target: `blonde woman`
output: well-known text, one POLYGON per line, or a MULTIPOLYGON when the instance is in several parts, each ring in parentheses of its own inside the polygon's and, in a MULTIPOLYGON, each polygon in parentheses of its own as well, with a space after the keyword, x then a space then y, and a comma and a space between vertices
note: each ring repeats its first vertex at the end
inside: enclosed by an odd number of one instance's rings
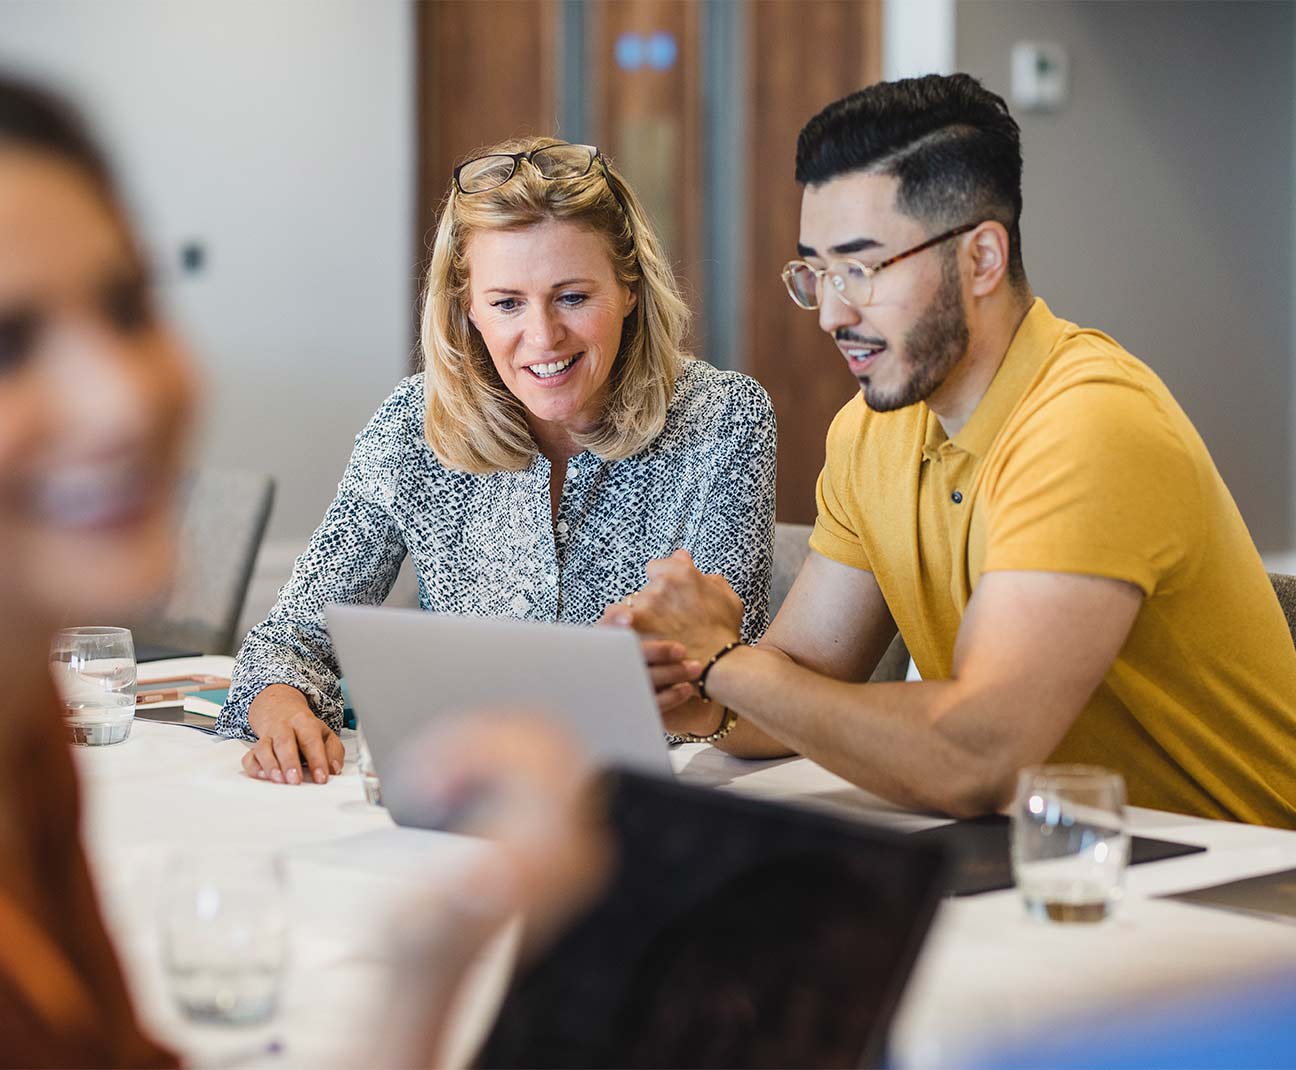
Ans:
MULTIPOLYGON (((328 603, 379 603, 387 596, 406 554, 412 557, 424 610, 594 624, 609 605, 645 585, 645 563, 685 548, 703 570, 723 575, 744 600, 743 636, 752 640, 765 629, 772 550, 776 433, 770 399, 755 381, 690 358, 682 349, 689 318, 662 248, 633 192, 598 149, 542 138, 504 143, 457 167, 433 245, 422 314, 423 373, 404 379, 362 432, 333 502, 266 621, 247 634, 218 726, 221 733, 256 741, 243 760, 247 774, 278 783, 323 782, 341 769, 342 693, 321 607, 328 603)), ((690 700, 693 666, 670 644, 646 644, 645 653, 665 707, 690 700)))

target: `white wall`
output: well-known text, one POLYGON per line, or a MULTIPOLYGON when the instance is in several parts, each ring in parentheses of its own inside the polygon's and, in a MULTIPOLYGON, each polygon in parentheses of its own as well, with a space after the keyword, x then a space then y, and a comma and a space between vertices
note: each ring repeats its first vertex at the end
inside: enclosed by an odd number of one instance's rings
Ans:
POLYGON ((206 413, 197 437, 200 463, 270 471, 278 480, 278 499, 250 612, 262 611, 332 495, 355 434, 406 368, 412 342, 415 93, 413 15, 406 0, 112 0, 8 0, 0 5, 0 66, 66 90, 90 113, 108 145, 162 274, 164 299, 183 328, 206 379, 206 413), (179 271, 179 247, 190 239, 204 243, 209 265, 197 275, 179 271))
POLYGON ((956 56, 956 23, 955 0, 884 0, 883 15, 883 78, 889 81, 935 73, 953 73, 956 56))

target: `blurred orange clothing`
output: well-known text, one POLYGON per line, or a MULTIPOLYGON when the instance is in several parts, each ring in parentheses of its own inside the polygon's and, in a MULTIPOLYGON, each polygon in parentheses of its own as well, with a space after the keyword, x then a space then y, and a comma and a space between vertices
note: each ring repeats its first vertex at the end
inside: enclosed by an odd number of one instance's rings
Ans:
POLYGON ((8 693, 14 703, 0 733, 0 1067, 175 1067, 177 1057, 145 1036, 137 1023, 119 966, 102 921, 79 836, 80 814, 78 785, 54 693, 46 680, 35 694, 8 693))

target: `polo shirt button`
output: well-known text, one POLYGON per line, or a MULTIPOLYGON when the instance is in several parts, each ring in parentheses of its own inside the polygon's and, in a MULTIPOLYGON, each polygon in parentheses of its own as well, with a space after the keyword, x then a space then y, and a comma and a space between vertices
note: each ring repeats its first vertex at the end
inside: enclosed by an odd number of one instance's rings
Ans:
POLYGON ((963 497, 961 491, 955 490, 951 495, 951 499, 954 504, 961 504, 963 497))

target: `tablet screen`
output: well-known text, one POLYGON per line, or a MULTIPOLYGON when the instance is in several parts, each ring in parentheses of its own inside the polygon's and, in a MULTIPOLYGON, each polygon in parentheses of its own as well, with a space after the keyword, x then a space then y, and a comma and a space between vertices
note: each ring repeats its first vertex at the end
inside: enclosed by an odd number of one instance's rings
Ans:
POLYGON ((481 1066, 776 1067, 856 1066, 880 1062, 891 1017, 939 898, 944 858, 941 849, 826 815, 621 772, 607 782, 607 806, 618 850, 617 869, 603 898, 538 961, 520 971, 479 1059, 481 1066))

